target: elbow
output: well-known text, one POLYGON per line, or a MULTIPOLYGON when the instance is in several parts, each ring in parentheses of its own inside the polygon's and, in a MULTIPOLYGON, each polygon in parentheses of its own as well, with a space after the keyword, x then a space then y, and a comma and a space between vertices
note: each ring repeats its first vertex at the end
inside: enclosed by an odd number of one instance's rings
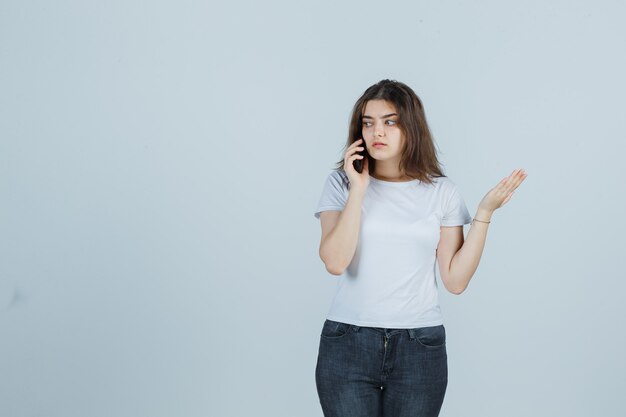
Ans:
POLYGON ((330 262, 328 262, 323 259, 322 260, 326 268, 327 272, 333 275, 338 276, 342 274, 344 270, 344 268, 339 267, 330 262))
POLYGON ((445 287, 448 291, 449 292, 455 295, 459 295, 463 293, 466 289, 466 286, 462 286, 453 284, 448 281, 444 281, 445 287))
POLYGON ((459 295, 463 293, 465 290, 465 288, 461 289, 448 289, 449 292, 455 295, 459 295))
POLYGON ((341 275, 344 271, 345 268, 338 266, 330 260, 328 256, 325 256, 324 252, 320 249, 320 250, 319 254, 320 258, 324 264, 327 271, 328 272, 333 275, 337 276, 341 275))
POLYGON ((341 275, 346 268, 336 264, 338 263, 334 259, 329 252, 321 245, 320 244, 319 254, 320 258, 324 264, 329 274, 334 275, 341 275))
POLYGON ((333 275, 338 276, 342 274, 344 270, 341 268, 333 267, 335 266, 326 265, 326 269, 329 273, 333 275))
POLYGON ((463 293, 466 290, 467 286, 459 287, 461 286, 449 286, 451 287, 447 287, 448 291, 453 294, 455 295, 459 295, 463 293))

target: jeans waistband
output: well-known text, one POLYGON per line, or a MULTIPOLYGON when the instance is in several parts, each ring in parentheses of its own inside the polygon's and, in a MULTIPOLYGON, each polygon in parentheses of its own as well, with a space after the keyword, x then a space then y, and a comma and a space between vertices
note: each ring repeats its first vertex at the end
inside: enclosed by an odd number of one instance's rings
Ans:
MULTIPOLYGON (((421 328, 407 328, 405 329, 389 328, 367 327, 367 328, 388 336, 390 336, 404 332, 407 332, 411 339, 415 338, 415 333, 421 328)), ((352 329, 355 332, 365 326, 360 326, 352 324, 350 325, 352 329)), ((428 327, 437 327, 443 325, 436 325, 434 326, 425 326, 428 327)))

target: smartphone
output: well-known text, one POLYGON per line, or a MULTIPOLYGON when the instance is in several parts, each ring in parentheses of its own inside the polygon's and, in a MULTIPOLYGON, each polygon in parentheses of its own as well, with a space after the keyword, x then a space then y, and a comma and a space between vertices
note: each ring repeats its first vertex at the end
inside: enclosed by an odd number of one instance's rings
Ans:
MULTIPOLYGON (((362 173, 363 169, 363 163, 364 159, 368 157, 368 154, 366 146, 364 141, 363 140, 359 146, 365 147, 362 151, 357 152, 357 154, 362 155, 365 157, 363 158, 354 160, 353 163, 354 168, 358 173, 362 173)), ((359 139, 361 138, 357 138, 357 140, 359 139)))

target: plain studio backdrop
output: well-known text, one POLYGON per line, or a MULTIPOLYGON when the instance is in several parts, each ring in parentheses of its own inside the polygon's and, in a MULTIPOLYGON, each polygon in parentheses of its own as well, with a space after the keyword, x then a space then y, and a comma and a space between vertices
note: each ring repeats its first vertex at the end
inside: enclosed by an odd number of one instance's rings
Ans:
POLYGON ((626 373, 623 293, 626 289, 624 246, 626 202, 624 193, 626 29, 623 23, 626 6, 620 1, 461 1, 373 2, 27 1, 3 0, 0 4, 0 411, 1 417, 322 416, 313 379, 320 333, 338 278, 327 273, 318 255, 321 227, 313 215, 326 176, 343 155, 351 107, 367 87, 386 77, 411 85, 423 102, 445 172, 458 186, 472 216, 484 194, 518 167, 529 173, 508 204, 494 213, 480 265, 463 295, 447 293, 436 271, 447 334, 449 382, 441 416, 622 416, 626 373))

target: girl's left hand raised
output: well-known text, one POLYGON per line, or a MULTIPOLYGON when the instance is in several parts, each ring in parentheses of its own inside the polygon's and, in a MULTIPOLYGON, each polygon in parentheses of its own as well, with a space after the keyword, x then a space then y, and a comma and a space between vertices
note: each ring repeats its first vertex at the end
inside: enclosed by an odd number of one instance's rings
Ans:
POLYGON ((526 177, 527 173, 522 169, 515 169, 509 176, 504 178, 492 189, 484 197, 479 204, 479 209, 486 210, 484 211, 492 212, 501 207, 509 201, 514 193, 514 191, 526 177))

